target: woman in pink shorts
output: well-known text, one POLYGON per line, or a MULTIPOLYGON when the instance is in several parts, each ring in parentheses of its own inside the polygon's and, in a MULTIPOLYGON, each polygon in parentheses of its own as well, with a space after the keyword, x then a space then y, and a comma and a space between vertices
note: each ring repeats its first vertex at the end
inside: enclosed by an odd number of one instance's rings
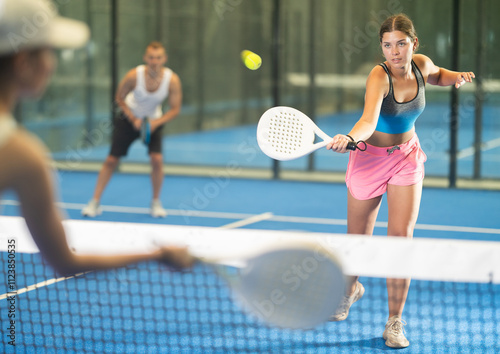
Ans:
MULTIPOLYGON (((420 146, 415 130, 414 123, 425 107, 425 84, 444 86, 454 85, 457 89, 467 82, 471 82, 475 75, 471 72, 455 72, 436 66, 430 58, 421 54, 415 54, 419 43, 412 21, 404 13, 387 18, 381 26, 379 34, 382 51, 386 61, 374 67, 368 77, 366 84, 365 104, 362 116, 347 135, 337 134, 326 147, 340 153, 345 153, 347 145, 350 141, 366 141, 367 147, 365 151, 358 150, 351 152, 346 177, 346 182, 348 189, 348 233, 372 235, 383 194, 387 193, 388 213, 388 235, 411 238, 418 215, 426 157, 420 146)), ((402 314, 411 279, 387 279, 389 306, 389 317, 383 336, 388 346, 396 348, 408 347, 409 341, 404 337, 402 314)), ((343 302, 331 320, 338 321, 347 318, 350 306, 362 297, 364 289, 357 277, 353 277, 343 302)))

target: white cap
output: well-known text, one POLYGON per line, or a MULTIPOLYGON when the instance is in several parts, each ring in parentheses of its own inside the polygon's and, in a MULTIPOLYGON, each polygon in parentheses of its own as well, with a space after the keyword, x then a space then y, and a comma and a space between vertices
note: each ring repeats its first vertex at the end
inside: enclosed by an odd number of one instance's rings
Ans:
POLYGON ((82 22, 59 16, 56 6, 51 0, 0 0, 0 55, 4 55, 18 52, 19 50, 46 46, 56 48, 77 48, 82 46, 88 41, 90 34, 88 26, 82 22))

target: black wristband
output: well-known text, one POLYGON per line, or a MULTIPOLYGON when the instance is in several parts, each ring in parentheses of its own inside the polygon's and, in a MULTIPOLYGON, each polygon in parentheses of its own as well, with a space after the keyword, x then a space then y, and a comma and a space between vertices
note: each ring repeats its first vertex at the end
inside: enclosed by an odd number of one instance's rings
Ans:
POLYGON ((345 136, 346 136, 351 139, 352 142, 356 142, 355 141, 351 136, 346 134, 345 136))

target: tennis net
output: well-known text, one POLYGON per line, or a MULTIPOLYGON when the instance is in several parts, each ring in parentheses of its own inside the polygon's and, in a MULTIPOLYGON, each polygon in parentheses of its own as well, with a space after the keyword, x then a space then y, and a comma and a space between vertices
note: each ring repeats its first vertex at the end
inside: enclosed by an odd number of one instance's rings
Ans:
POLYGON ((7 353, 53 353, 57 352, 122 353, 201 353, 234 352, 345 353, 382 351, 386 349, 382 335, 388 314, 385 277, 413 277, 403 316, 410 352, 497 353, 500 349, 500 243, 422 239, 412 241, 389 238, 255 230, 223 230, 210 228, 81 221, 65 221, 71 244, 78 252, 125 252, 153 247, 153 241, 188 244, 197 255, 219 256, 227 265, 239 258, 238 254, 255 245, 306 238, 336 251, 343 264, 345 274, 359 274, 366 290, 362 299, 353 305, 347 319, 341 322, 330 322, 310 330, 292 330, 271 328, 241 310, 231 299, 231 294, 223 280, 219 279, 209 267, 199 264, 189 271, 178 273, 169 272, 161 264, 149 262, 110 271, 92 272, 62 279, 40 258, 21 218, 2 217, 0 221, 1 230, 2 272, 6 290, 0 297, 0 313, 2 333, 0 351, 7 353), (15 253, 9 252, 9 240, 15 240, 15 253), (15 278, 8 277, 11 269, 15 269, 15 278), (9 268, 9 262, 15 259, 15 268, 9 268))

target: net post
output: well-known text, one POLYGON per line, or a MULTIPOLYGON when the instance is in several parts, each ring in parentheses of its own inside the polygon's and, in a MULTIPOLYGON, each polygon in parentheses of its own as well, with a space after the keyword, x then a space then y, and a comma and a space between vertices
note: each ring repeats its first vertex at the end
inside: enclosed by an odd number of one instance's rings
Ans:
POLYGON ((117 108, 115 102, 115 95, 118 85, 118 49, 119 41, 118 12, 118 0, 111 0, 110 18, 111 30, 111 95, 111 120, 113 121, 117 111, 117 108))
MULTIPOLYGON (((310 16, 309 29, 309 83, 310 81, 309 90, 309 116, 314 123, 316 116, 315 102, 316 100, 315 84, 316 66, 316 55, 315 46, 316 30, 315 26, 316 0, 310 0, 309 7, 310 16)), ((315 158, 315 154, 313 153, 308 156, 308 162, 307 171, 314 171, 315 158)))
MULTIPOLYGON (((453 87, 451 91, 450 110, 451 111, 450 118, 450 150, 449 173, 449 188, 456 188, 457 178, 457 158, 458 140, 459 118, 459 97, 458 90, 453 87)), ((460 36, 459 32, 460 20, 460 0, 453 0, 452 27, 452 57, 451 70, 455 71, 459 71, 459 42, 460 36)))
POLYGON ((481 155, 483 115, 483 106, 485 98, 485 94, 483 84, 482 75, 484 67, 484 53, 485 43, 484 38, 486 20, 485 16, 483 0, 477 0, 477 11, 478 17, 477 21, 476 56, 476 67, 475 71, 476 77, 475 106, 474 133, 474 164, 473 179, 481 179, 481 155))
MULTIPOLYGON (((273 6, 272 21, 272 59, 271 76, 272 88, 273 106, 280 106, 280 73, 279 69, 280 53, 280 22, 281 0, 274 0, 273 6)), ((280 164, 278 160, 273 160, 273 179, 280 179, 280 164)))
POLYGON ((196 55, 198 59, 196 65, 197 78, 196 82, 197 88, 196 96, 197 106, 195 122, 195 127, 196 131, 202 131, 206 107, 206 102, 204 88, 205 90, 205 66, 206 54, 204 48, 204 36, 206 25, 206 10, 205 2, 201 1, 197 4, 196 43, 196 55))
MULTIPOLYGON (((89 135, 93 128, 94 124, 94 107, 93 88, 93 84, 94 68, 90 46, 86 46, 86 52, 85 65, 86 69, 85 94, 85 134, 83 143, 87 146, 92 146, 92 142, 89 135)), ((86 20, 90 27, 92 24, 92 6, 91 2, 85 2, 85 12, 86 20)))

